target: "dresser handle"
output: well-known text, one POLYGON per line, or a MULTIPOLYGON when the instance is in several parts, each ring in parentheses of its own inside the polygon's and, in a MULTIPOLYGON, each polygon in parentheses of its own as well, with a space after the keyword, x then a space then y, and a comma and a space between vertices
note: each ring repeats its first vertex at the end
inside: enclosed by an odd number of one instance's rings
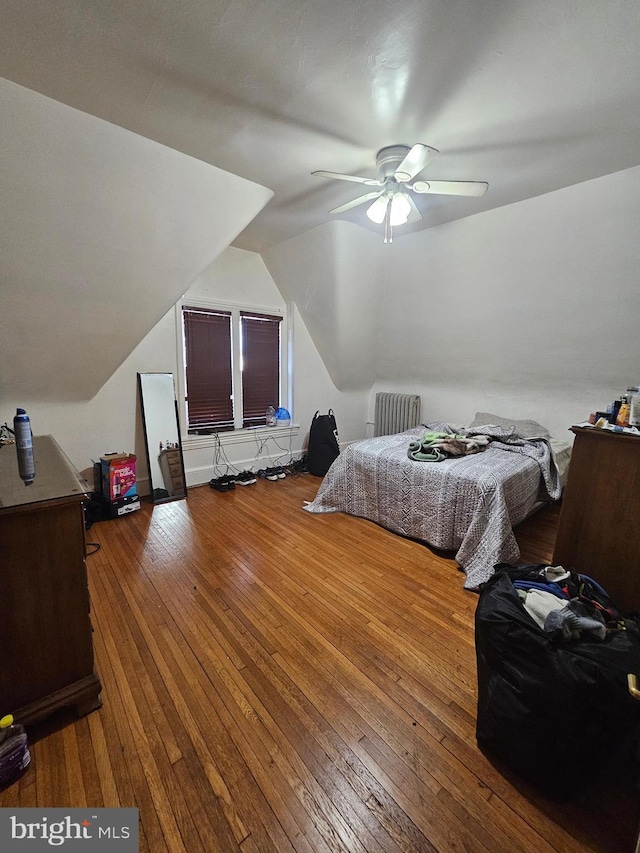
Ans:
POLYGON ((631 695, 636 699, 640 699, 640 689, 638 689, 637 680, 636 675, 632 674, 628 674, 627 678, 628 684, 628 688, 631 695))

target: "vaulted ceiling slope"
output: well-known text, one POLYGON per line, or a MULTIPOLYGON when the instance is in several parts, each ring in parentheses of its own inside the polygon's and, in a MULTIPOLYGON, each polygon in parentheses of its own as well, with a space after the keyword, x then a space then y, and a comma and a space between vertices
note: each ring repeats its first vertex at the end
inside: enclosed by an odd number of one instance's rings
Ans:
POLYGON ((376 340, 382 302, 384 281, 384 247, 379 239, 369 231, 347 222, 331 222, 263 251, 262 256, 267 268, 285 299, 295 303, 336 387, 341 390, 369 389, 376 380, 376 340))
MULTIPOLYGON (((430 195, 419 198, 423 221, 405 231, 447 222, 640 164, 639 3, 635 0, 483 0, 307 0, 113 0, 107 3, 66 0, 4 0, 0 36, 0 76, 276 191, 274 200, 239 234, 234 245, 258 252, 330 220, 327 211, 360 195, 358 185, 312 177, 314 169, 375 176, 375 151, 390 144, 424 142, 442 152, 425 171, 425 179, 489 181, 489 191, 482 200, 430 195)), ((358 207, 340 217, 379 231, 358 207)))
POLYGON ((140 341, 273 195, 270 190, 4 80, 0 80, 0 126, 2 227, 0 231, 0 387, 3 396, 23 400, 87 400, 92 398, 140 341))

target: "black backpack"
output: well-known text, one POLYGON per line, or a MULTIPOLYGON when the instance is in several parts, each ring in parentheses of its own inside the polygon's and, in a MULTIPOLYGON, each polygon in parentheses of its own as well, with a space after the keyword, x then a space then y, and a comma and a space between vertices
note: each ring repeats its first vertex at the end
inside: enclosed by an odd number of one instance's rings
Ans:
POLYGON ((316 412, 312 421, 309 434, 308 455, 308 467, 311 474, 317 476, 324 476, 340 453, 337 427, 333 410, 329 409, 328 414, 322 415, 316 412))

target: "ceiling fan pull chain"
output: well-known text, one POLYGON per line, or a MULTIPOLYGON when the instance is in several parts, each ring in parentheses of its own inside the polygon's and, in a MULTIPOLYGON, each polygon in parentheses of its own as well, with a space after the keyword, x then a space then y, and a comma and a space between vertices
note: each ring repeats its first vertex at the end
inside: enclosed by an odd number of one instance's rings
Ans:
POLYGON ((384 244, 391 244, 393 241, 393 236, 392 227, 390 221, 391 204, 389 203, 386 209, 384 223, 384 244))

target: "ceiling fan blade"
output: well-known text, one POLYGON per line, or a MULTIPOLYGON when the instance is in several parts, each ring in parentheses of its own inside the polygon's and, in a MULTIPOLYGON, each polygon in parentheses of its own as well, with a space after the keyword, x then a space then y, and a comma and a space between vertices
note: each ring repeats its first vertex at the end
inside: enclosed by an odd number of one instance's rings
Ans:
POLYGON ((409 202, 411 209, 407 221, 410 224, 421 220, 422 216, 419 210, 411 196, 407 194, 407 198, 409 202))
POLYGON ((397 181, 404 182, 411 180, 426 167, 433 157, 439 153, 436 149, 430 147, 424 144, 418 143, 412 147, 397 168, 394 175, 397 181))
POLYGON ((487 191, 489 186, 487 182, 470 181, 433 181, 416 181, 410 188, 415 192, 421 194, 427 193, 453 195, 473 197, 482 197, 487 191))
POLYGON ((319 170, 311 173, 312 175, 331 179, 335 179, 355 182, 371 186, 382 186, 382 182, 376 179, 349 175, 319 170))
POLYGON ((378 198, 380 194, 379 192, 371 192, 364 195, 335 208, 328 212, 332 214, 336 214, 345 212, 353 208, 370 200, 378 198))

